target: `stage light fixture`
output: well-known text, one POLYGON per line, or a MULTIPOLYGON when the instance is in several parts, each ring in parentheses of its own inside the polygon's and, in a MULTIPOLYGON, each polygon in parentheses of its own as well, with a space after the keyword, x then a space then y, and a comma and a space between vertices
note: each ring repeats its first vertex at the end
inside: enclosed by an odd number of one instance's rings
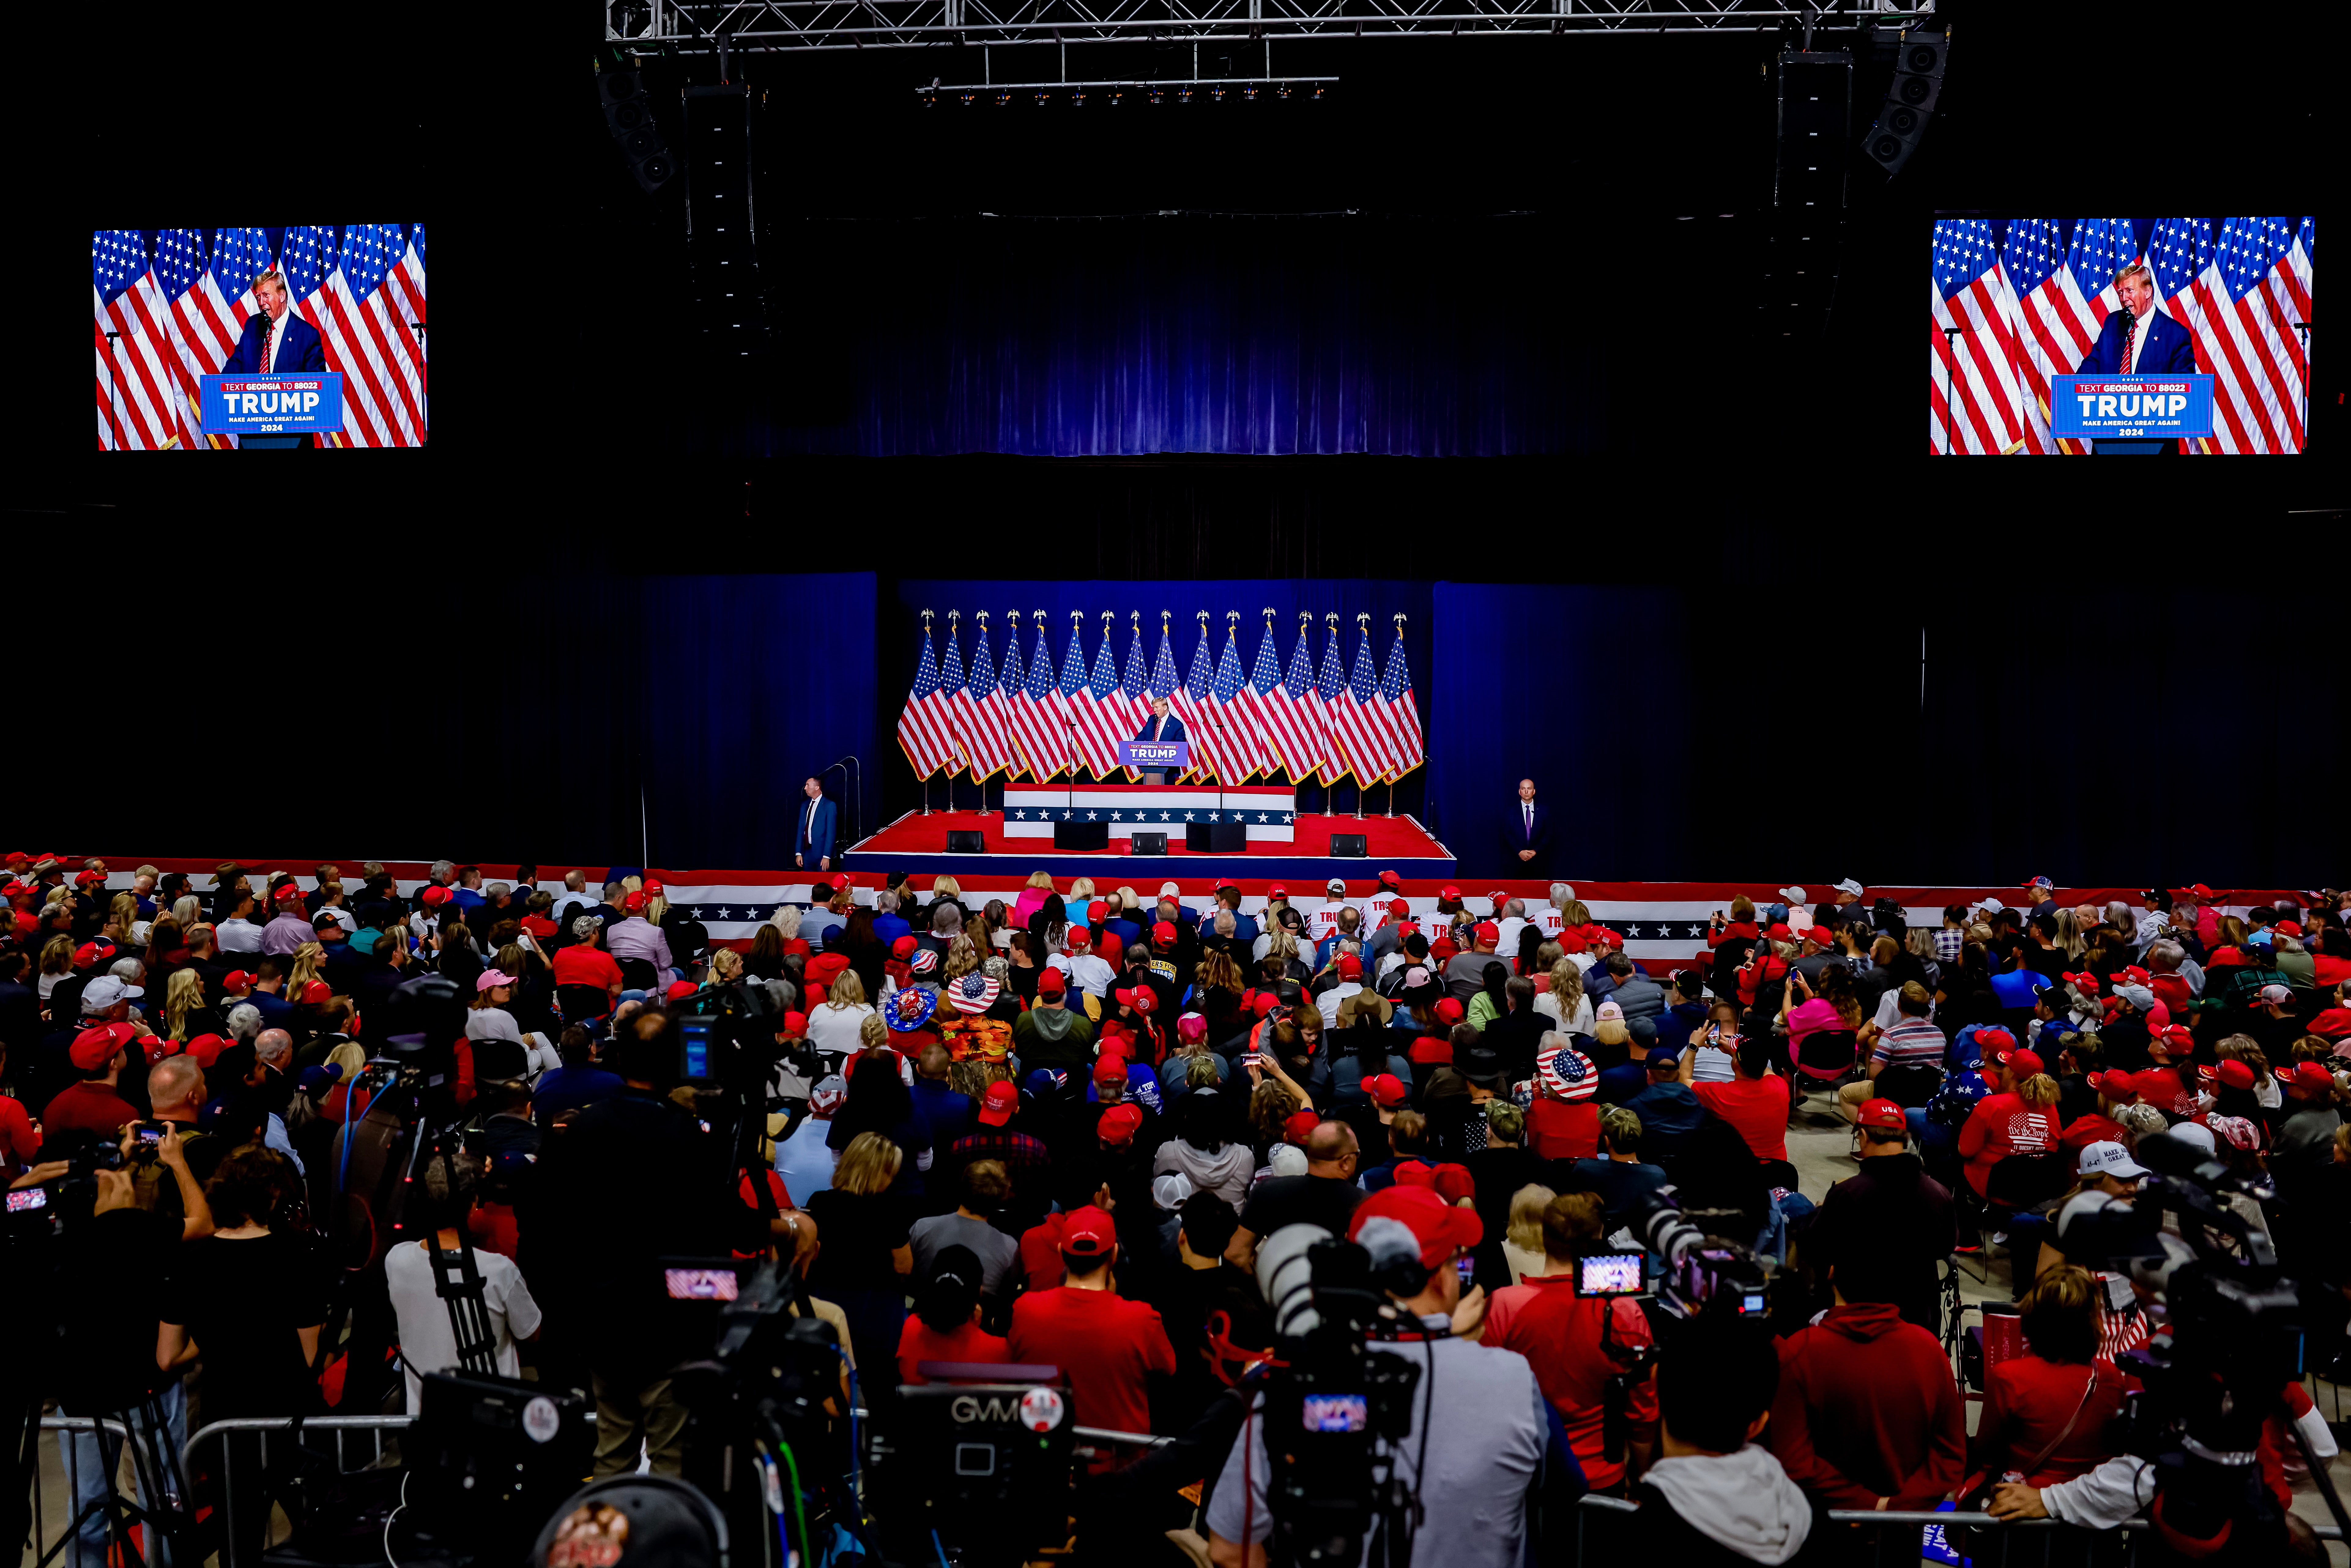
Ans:
POLYGON ((1040 107, 1044 106, 1049 100, 1050 94, 1040 89, 1034 95, 1036 103, 1040 107))
POLYGON ((924 108, 935 108, 936 103, 936 95, 933 93, 925 93, 923 99, 924 108))
POLYGON ((1245 101, 1256 101, 1259 89, 1255 87, 1247 87, 1242 89, 1242 95, 1245 101))
POLYGON ((1072 107, 1082 108, 1086 96, 1083 89, 1080 88, 1072 93, 1072 107))
POLYGON ((1008 105, 1009 98, 1009 91, 999 91, 996 97, 996 105, 1000 108, 1008 105))
POLYGON ((1155 106, 1161 104, 1164 100, 1164 89, 1154 88, 1148 92, 1148 101, 1155 106))
POLYGON ((1222 102, 1227 89, 1220 86, 1211 88, 1210 95, 1213 101, 1222 102))
POLYGON ((1123 89, 1114 89, 1111 95, 1110 101, 1113 107, 1120 106, 1123 102, 1123 89))
POLYGON ((1314 89, 1311 96, 1314 100, 1321 100, 1324 96, 1325 89, 1318 85, 1314 89))
POLYGON ((1188 84, 1180 89, 1177 95, 1179 103, 1187 104, 1192 100, 1193 89, 1188 84))
POLYGON ((975 92, 966 91, 960 95, 962 105, 967 108, 972 105, 975 100, 976 96, 975 92))
POLYGON ((1285 84, 1277 89, 1279 99, 1287 99, 1291 96, 1291 88, 1285 84))

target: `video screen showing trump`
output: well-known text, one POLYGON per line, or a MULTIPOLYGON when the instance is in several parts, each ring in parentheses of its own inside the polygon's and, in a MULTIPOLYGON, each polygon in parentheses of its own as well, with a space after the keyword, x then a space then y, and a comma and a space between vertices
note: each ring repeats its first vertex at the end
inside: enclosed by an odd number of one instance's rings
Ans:
POLYGON ((429 434, 424 225, 389 225, 97 230, 92 244, 97 445, 103 452, 423 446, 429 434))
POLYGON ((1929 451, 1937 455, 2279 455, 2304 450, 2315 225, 2313 217, 2194 217, 2070 220, 1943 216, 1933 225, 1929 451))

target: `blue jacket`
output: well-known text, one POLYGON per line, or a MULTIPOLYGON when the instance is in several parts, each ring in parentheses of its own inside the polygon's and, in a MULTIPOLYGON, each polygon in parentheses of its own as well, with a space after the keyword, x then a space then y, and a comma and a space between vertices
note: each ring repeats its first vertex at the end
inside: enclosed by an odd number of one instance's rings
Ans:
MULTIPOLYGON (((289 308, 278 329, 283 338, 276 352, 276 374, 326 371, 322 340, 317 329, 289 308)), ((256 373, 261 361, 262 327, 268 318, 258 310, 246 319, 239 344, 221 368, 220 374, 256 373)))
POLYGON ((1171 709, 1165 721, 1162 732, 1155 737, 1152 733, 1155 716, 1147 715, 1134 738, 1138 741, 1152 740, 1165 742, 1179 742, 1187 740, 1187 737, 1179 716, 1171 709))
POLYGON ((813 813, 810 810, 810 802, 804 797, 795 808, 795 834, 793 853, 803 861, 802 869, 815 869, 817 860, 832 856, 836 830, 837 807, 830 798, 820 795, 813 803, 813 813))
MULTIPOLYGON (((2191 334, 2184 326, 2158 311, 2150 311, 2139 325, 2146 337, 2135 374, 2194 373, 2196 369, 2191 334)), ((2080 364, 2077 374, 2118 374, 2122 361, 2124 329, 2127 312, 2117 308, 2106 317, 2096 342, 2080 364)))
POLYGON ((1625 1108, 1640 1117, 1644 1132, 1641 1145, 1643 1152, 1653 1156, 1677 1155, 1704 1120, 1706 1113, 1690 1087, 1673 1081, 1652 1083, 1626 1103, 1625 1108))

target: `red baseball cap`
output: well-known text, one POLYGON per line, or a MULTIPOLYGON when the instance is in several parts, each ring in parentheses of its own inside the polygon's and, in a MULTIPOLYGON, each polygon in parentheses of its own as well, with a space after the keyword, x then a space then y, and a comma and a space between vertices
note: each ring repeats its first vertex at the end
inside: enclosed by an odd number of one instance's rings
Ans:
POLYGON ((1433 1190, 1448 1205, 1474 1196, 1474 1185, 1467 1166, 1451 1163, 1432 1165, 1417 1159, 1398 1164, 1395 1172, 1395 1183, 1433 1190))
POLYGON ((1129 988, 1113 990, 1114 999, 1146 1016, 1156 1009, 1157 999, 1155 989, 1147 985, 1138 985, 1129 988))
POLYGON ((1768 940, 1775 942, 1792 942, 1796 940, 1795 934, 1791 927, 1783 923, 1776 923, 1768 927, 1764 935, 1768 940))
POLYGON ((1280 1006, 1280 998, 1277 993, 1268 990, 1257 994, 1251 1005, 1253 1012, 1260 1019, 1267 1017, 1280 1006))
POLYGON ((1105 1051, 1097 1058, 1092 1072, 1095 1082, 1123 1082, 1127 1076, 1127 1064, 1125 1059, 1115 1051, 1105 1051))
POLYGON ((903 960, 910 957, 916 949, 917 946, 916 939, 911 935, 905 935, 894 939, 891 949, 893 957, 903 960))
POLYGON ((1144 1113, 1139 1106, 1131 1103, 1123 1103, 1106 1109, 1097 1122, 1099 1137, 1106 1145, 1123 1146, 1132 1143, 1144 1120, 1144 1113))
POLYGON ((1401 886, 1401 878, 1397 872, 1392 869, 1380 871, 1375 881, 1383 886, 1396 888, 1401 886))
POLYGON ((1040 995, 1058 997, 1063 995, 1066 989, 1066 977, 1064 971, 1057 967, 1049 967, 1040 972, 1038 983, 1038 990, 1040 995))
POLYGON ((784 1013, 784 1033, 794 1039, 804 1037, 807 1031, 809 1019, 805 1012, 794 1010, 784 1013))
MULTIPOLYGON (((1066 1218, 1061 1239, 1061 1250, 1071 1256, 1090 1259, 1108 1255, 1116 1246, 1115 1224, 1109 1213, 1088 1204, 1066 1218)), ((1114 1107, 1104 1114, 1102 1121, 1107 1124, 1113 1115, 1121 1109, 1131 1112, 1139 1124, 1141 1113, 1135 1106, 1114 1107)))
POLYGON ((434 884, 424 888, 420 894, 421 903, 429 907, 437 906, 447 902, 452 895, 446 885, 434 884))
POLYGON ((2092 1075, 2088 1081, 2096 1091, 2109 1099, 2120 1102, 2133 1098, 2137 1093, 2136 1082, 2132 1074, 2125 1071, 2117 1069, 2092 1075))
POLYGON ((2296 1064, 2289 1081, 2294 1086, 2312 1090, 2322 1090, 2331 1088, 2334 1082, 2332 1075, 2326 1068, 2317 1061, 2304 1061, 2296 1064))
POLYGON ((1439 897, 1447 900, 1458 901, 1461 895, 1458 885, 1452 884, 1447 884, 1439 890, 1439 897))
POLYGON ((232 971, 224 977, 222 984, 225 991, 234 992, 250 986, 255 978, 254 975, 243 970, 239 969, 232 971))
POLYGON ((74 880, 77 885, 86 885, 105 882, 105 874, 92 869, 86 869, 76 874, 74 880))
POLYGON ((69 1058, 75 1069, 84 1071, 94 1071, 103 1066, 131 1040, 137 1037, 137 1030, 126 1021, 99 1025, 84 1030, 76 1036, 69 1049, 69 1058))
POLYGON ((102 938, 98 938, 83 945, 76 950, 73 962, 76 967, 90 967, 111 957, 117 950, 112 943, 102 938))
POLYGON ((1458 999, 1448 996, 1441 998, 1433 1006, 1432 1012, 1438 1021, 1449 1027, 1461 1022, 1465 1014, 1464 1004, 1458 999))
POLYGON ((193 1037, 187 1041, 183 1050, 200 1067, 209 1069, 214 1064, 221 1051, 226 1047, 227 1042, 220 1034, 209 1032, 193 1037))
POLYGON ((1366 1076, 1361 1082, 1364 1092, 1377 1104, 1383 1106, 1394 1106, 1405 1103, 1408 1098, 1408 1092, 1399 1078, 1393 1074, 1384 1072, 1366 1076))
POLYGON ((2304 934, 2304 929, 2299 922, 2291 920, 2277 922, 2273 928, 2276 934, 2296 938, 2300 938, 2304 934))
POLYGON ((1179 933, 1175 923, 1162 920, 1155 923, 1152 929, 1152 938, 1155 943, 1163 946, 1171 946, 1177 941, 1179 933))
POLYGON ((1493 922, 1479 922, 1474 928, 1474 935, 1477 941, 1485 944, 1498 944, 1499 939, 1499 927, 1493 922))
POLYGON ((2203 883, 2198 883, 2190 884, 2187 890, 2201 901, 2211 901, 2218 896, 2213 889, 2203 883))
POLYGON ((306 984, 298 999, 302 1004, 321 1005, 330 1000, 333 995, 332 987, 323 980, 314 979, 306 984))
POLYGON ((668 998, 673 1000, 694 994, 698 988, 693 982, 682 979, 674 982, 666 988, 665 995, 668 998))
POLYGON ((1362 974, 1361 959, 1355 954, 1342 954, 1337 962, 1337 972, 1343 980, 1360 980, 1362 974))
POLYGON ((662 895, 665 891, 664 884, 657 879, 645 878, 642 885, 643 893, 650 898, 662 895))
POLYGON ((650 896, 641 890, 627 894, 623 901, 623 913, 633 915, 641 913, 650 902, 650 896))
POLYGON ((2095 996, 2100 988, 2100 980, 2096 975, 2087 972, 2077 973, 2066 972, 2061 974, 2061 979, 2074 986, 2085 995, 2095 996))
POLYGON ((1405 899, 1399 897, 1390 901, 1387 907, 1391 915, 1401 920, 1410 916, 1410 905, 1405 899))
POLYGON ((1323 1119, 1319 1112, 1310 1109, 1301 1109, 1291 1113, 1284 1122, 1284 1142, 1302 1147, 1323 1119))
POLYGON ((2020 1049, 2010 1053, 2006 1060, 2006 1066, 2012 1075, 2022 1078, 2042 1073, 2044 1070, 2043 1061, 2037 1053, 2028 1049, 2020 1049))
POLYGON ((2185 1052, 2192 1052, 2194 1046, 2194 1038, 2191 1030, 2185 1026, 2174 1024, 2167 1026, 2153 1037, 2166 1045, 2185 1052))
POLYGON ((1979 1029, 1974 1038, 1977 1045, 1987 1060, 1996 1060, 1995 1053, 2011 1050, 2016 1043, 2013 1034, 2004 1028, 1979 1029))
POLYGON ((1882 1098, 1873 1098, 1863 1103, 1856 1113, 1856 1125, 1897 1131, 1907 1131, 1902 1106, 1894 1102, 1882 1098))
POLYGON ((1106 901, 1097 899, 1088 904, 1086 912, 1089 925, 1098 926, 1108 915, 1108 904, 1106 901))
POLYGON ((1270 887, 1268 894, 1269 900, 1286 900, 1289 896, 1289 891, 1284 884, 1276 883, 1270 887))
POLYGON ((1440 937, 1430 945, 1429 953, 1432 959, 1441 964, 1457 956, 1460 949, 1447 937, 1440 937))
POLYGON ((2231 1089, 2247 1090, 2253 1087, 2256 1076, 2248 1062, 2235 1059, 2224 1059, 2218 1065, 2216 1075, 2220 1082, 2231 1089))
POLYGON ((1403 1223, 1420 1244, 1420 1260, 1425 1267, 1436 1269, 1460 1250, 1477 1246, 1483 1238, 1483 1226, 1474 1209, 1449 1204, 1430 1187, 1399 1184, 1374 1194, 1356 1207, 1350 1222, 1349 1238, 1356 1240, 1368 1222, 1383 1218, 1403 1223))
POLYGON ((1009 1081, 999 1081, 989 1085, 985 1092, 977 1118, 980 1123, 992 1126, 1001 1126, 1009 1121, 1018 1105, 1019 1091, 1009 1081))
POLYGON ((2241 951, 2234 946, 2223 946, 2213 950, 2210 956, 2207 968, 2231 966, 2241 966, 2245 962, 2241 951))

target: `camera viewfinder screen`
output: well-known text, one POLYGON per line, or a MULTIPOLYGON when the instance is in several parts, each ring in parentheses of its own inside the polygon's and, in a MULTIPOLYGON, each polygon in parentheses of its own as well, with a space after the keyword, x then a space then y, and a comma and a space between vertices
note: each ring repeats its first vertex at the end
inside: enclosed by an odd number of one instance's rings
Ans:
POLYGON ((708 1044, 709 1026, 706 1019, 690 1019, 683 1020, 681 1030, 684 1045, 684 1077, 693 1078, 708 1077, 708 1044))
POLYGON ((1640 1253, 1590 1256, 1578 1260, 1578 1289, 1580 1293, 1590 1295, 1638 1293, 1644 1287, 1645 1258, 1640 1253))
POLYGON ((1301 1400, 1301 1425, 1305 1430, 1320 1432, 1358 1432, 1365 1429, 1368 1423, 1368 1396, 1362 1394, 1308 1395, 1301 1400))
POLYGON ((48 1195, 45 1189, 36 1186, 8 1191, 6 1197, 6 1212, 13 1214, 46 1207, 48 1195))
POLYGON ((731 1269, 668 1268, 664 1270, 667 1293, 672 1300, 732 1301, 738 1298, 737 1274, 731 1269))

